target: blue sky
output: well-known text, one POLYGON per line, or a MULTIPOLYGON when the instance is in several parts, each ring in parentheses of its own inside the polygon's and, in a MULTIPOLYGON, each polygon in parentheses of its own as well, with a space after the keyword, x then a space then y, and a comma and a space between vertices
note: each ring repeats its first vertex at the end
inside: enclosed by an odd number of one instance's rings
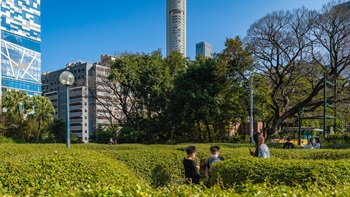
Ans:
MULTIPOLYGON (((62 68, 69 62, 83 61, 90 62, 98 62, 101 54, 114 54, 126 51, 135 52, 150 52, 161 48, 165 55, 166 47, 166 31, 165 0, 42 0, 42 72, 53 71, 62 68)), ((245 36, 248 29, 251 24, 268 13, 276 10, 297 8, 303 6, 318 10, 329 0, 187 0, 187 55, 192 58, 194 57, 196 42, 205 41, 213 44, 215 53, 223 50, 225 37, 245 36)))

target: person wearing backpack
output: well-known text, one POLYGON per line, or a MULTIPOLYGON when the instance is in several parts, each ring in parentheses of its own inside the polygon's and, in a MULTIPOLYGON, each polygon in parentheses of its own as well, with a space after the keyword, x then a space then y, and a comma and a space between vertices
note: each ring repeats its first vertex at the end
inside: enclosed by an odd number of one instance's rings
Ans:
POLYGON ((220 147, 218 146, 211 146, 210 148, 211 156, 209 157, 206 165, 205 176, 209 178, 208 179, 207 187, 209 187, 210 182, 210 178, 212 177, 211 167, 213 163, 216 163, 224 160, 224 158, 220 156, 220 147))

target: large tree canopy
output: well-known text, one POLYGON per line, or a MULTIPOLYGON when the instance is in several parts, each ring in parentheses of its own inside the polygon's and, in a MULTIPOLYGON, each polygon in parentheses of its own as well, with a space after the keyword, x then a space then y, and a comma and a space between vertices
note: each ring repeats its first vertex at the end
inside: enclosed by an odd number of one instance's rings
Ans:
POLYGON ((301 108, 308 108, 315 109, 322 105, 323 99, 319 96, 324 84, 324 75, 330 80, 338 79, 344 72, 349 65, 350 54, 347 46, 350 46, 350 41, 349 37, 350 29, 350 13, 347 6, 339 5, 333 2, 324 6, 322 10, 318 12, 301 8, 290 11, 284 11, 274 12, 265 16, 253 24, 248 31, 247 43, 257 61, 256 69, 259 74, 268 78, 272 86, 272 91, 270 95, 271 102, 270 107, 274 111, 273 122, 269 130, 270 134, 275 133, 282 123, 287 119, 294 116, 301 108))

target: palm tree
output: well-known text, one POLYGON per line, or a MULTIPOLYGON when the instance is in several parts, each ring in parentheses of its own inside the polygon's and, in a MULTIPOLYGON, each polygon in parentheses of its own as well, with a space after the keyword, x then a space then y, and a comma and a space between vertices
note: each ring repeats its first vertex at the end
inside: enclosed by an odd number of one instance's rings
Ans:
POLYGON ((33 102, 34 112, 33 117, 38 123, 37 142, 38 143, 41 133, 41 127, 43 124, 46 128, 53 120, 53 115, 55 114, 55 110, 49 98, 42 96, 34 96, 32 100, 33 100, 33 102))
POLYGON ((2 99, 3 101, 3 106, 6 110, 7 114, 11 115, 12 116, 17 116, 19 119, 24 114, 25 114, 28 108, 29 106, 30 108, 30 99, 25 92, 21 91, 23 92, 12 90, 11 91, 7 91, 4 95, 2 99))

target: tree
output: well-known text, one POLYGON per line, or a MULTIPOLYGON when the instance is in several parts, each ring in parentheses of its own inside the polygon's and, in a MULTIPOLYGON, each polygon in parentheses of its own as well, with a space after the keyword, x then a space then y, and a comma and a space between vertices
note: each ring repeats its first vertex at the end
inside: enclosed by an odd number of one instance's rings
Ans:
MULTIPOLYGON (((270 95, 272 102, 271 108, 274 112, 273 122, 269 130, 269 134, 275 133, 283 122, 287 119, 292 117, 302 108, 307 108, 311 111, 322 105, 323 100, 319 95, 324 83, 324 73, 326 73, 328 79, 337 79, 349 65, 349 54, 346 46, 349 46, 350 20, 347 6, 340 6, 333 1, 323 7, 322 11, 318 12, 308 10, 304 8, 300 8, 292 11, 284 11, 274 12, 267 15, 252 25, 248 32, 247 43, 251 49, 257 61, 257 69, 260 74, 266 76, 272 85, 272 91, 270 95), (297 97, 298 94, 299 101, 293 101, 291 97, 297 97)), ((332 102, 332 97, 327 99, 332 102)))
POLYGON ((6 91, 3 97, 3 108, 5 108, 7 114, 12 115, 19 117, 26 113, 27 109, 30 109, 30 103, 31 101, 25 92, 15 91, 16 90, 6 91))
POLYGON ((5 93, 2 99, 3 101, 3 106, 5 109, 3 115, 4 124, 5 136, 9 137, 26 142, 30 142, 33 137, 33 133, 37 131, 36 141, 38 142, 40 135, 41 130, 43 124, 46 128, 53 119, 53 115, 55 111, 50 100, 46 97, 40 96, 29 97, 25 92, 11 90, 6 92, 5 93))
POLYGON ((53 120, 54 119, 53 116, 55 114, 55 110, 49 98, 42 96, 34 96, 32 99, 34 111, 34 113, 32 116, 33 119, 37 121, 38 124, 36 141, 38 144, 41 133, 42 127, 43 125, 46 129, 53 120))
POLYGON ((170 135, 170 127, 169 122, 165 114, 170 92, 173 87, 173 80, 181 71, 185 69, 186 61, 177 51, 166 58, 162 58, 162 53, 158 50, 150 54, 133 54, 127 53, 120 55, 112 65, 110 74, 107 80, 101 83, 101 88, 105 88, 112 92, 114 100, 114 106, 122 113, 119 115, 110 110, 108 105, 98 97, 94 90, 90 91, 97 102, 101 104, 116 121, 119 126, 131 128, 139 135, 138 142, 150 142, 154 143, 160 141, 164 142, 168 140, 170 135))
POLYGON ((252 66, 252 61, 251 54, 244 47, 242 42, 238 36, 234 39, 228 38, 225 43, 225 49, 213 58, 205 58, 201 56, 197 56, 195 61, 189 62, 186 73, 177 77, 171 98, 170 113, 173 124, 176 128, 176 137, 195 139, 194 141, 207 141, 220 140, 223 135, 227 133, 227 127, 232 123, 240 122, 242 119, 246 119, 249 106, 249 100, 245 99, 249 94, 245 85, 246 77, 246 73, 252 66))
POLYGON ((54 138, 53 140, 58 143, 62 143, 65 142, 66 138, 66 125, 65 121, 64 121, 60 119, 54 119, 51 123, 48 128, 49 134, 54 136, 54 138))

